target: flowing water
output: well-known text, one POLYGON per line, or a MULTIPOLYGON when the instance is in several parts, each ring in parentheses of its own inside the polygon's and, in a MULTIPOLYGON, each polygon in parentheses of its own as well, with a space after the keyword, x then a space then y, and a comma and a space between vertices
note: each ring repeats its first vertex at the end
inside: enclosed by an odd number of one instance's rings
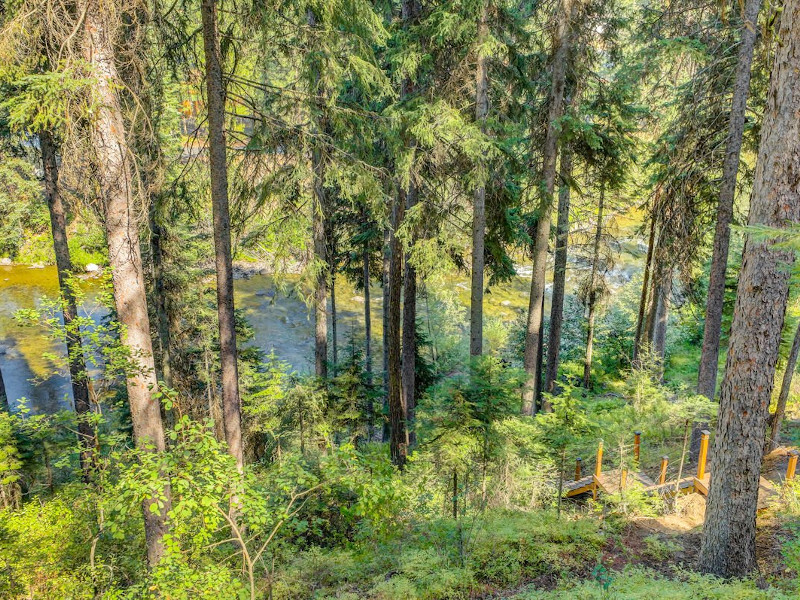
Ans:
MULTIPOLYGON (((67 372, 56 358, 66 355, 65 345, 49 338, 43 327, 20 324, 14 315, 17 311, 41 306, 44 299, 54 299, 59 295, 56 267, 34 268, 17 265, 0 267, 0 365, 12 409, 25 405, 33 412, 50 412, 72 406, 71 392, 67 372)), ((235 280, 236 306, 242 310, 253 330, 254 336, 248 343, 287 362, 298 372, 309 372, 313 367, 314 323, 297 279, 284 279, 279 287, 270 275, 257 275, 250 278, 235 280)), ((343 360, 352 349, 352 339, 361 346, 364 334, 364 291, 356 290, 342 278, 337 280, 337 301, 339 360, 343 360)), ((529 273, 522 272, 510 282, 492 289, 486 296, 486 314, 507 322, 513 320, 527 308, 529 273)), ((376 370, 380 370, 382 327, 382 290, 376 286, 371 289, 371 301, 374 362, 376 370)), ((465 280, 453 278, 437 283, 437 288, 448 293, 457 310, 464 308, 464 327, 468 322, 469 286, 465 280)), ((87 298, 79 309, 80 313, 98 321, 108 313, 98 302, 98 284, 90 278, 81 283, 87 298)), ((424 301, 420 306, 421 313, 425 310, 424 301)))

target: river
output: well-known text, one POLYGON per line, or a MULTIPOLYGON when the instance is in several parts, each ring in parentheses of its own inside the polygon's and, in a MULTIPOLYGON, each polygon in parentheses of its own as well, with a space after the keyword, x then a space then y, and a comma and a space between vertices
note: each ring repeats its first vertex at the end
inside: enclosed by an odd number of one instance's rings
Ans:
MULTIPOLYGON (((43 300, 57 298, 58 291, 56 267, 33 268, 17 265, 0 267, 0 366, 13 411, 25 405, 34 413, 48 413, 73 406, 67 373, 59 361, 51 358, 66 355, 65 345, 48 338, 46 329, 38 326, 22 325, 14 318, 17 311, 41 306, 43 300)), ((296 278, 283 279, 279 287, 271 275, 256 275, 248 279, 235 280, 235 299, 237 308, 242 310, 253 330, 254 336, 249 343, 268 353, 272 351, 299 372, 309 372, 313 367, 313 323, 296 278)), ((337 314, 340 361, 347 353, 350 339, 364 340, 364 296, 342 278, 337 278, 337 314)), ((486 314, 508 322, 515 320, 527 306, 528 273, 523 272, 509 283, 493 288, 491 293, 486 295, 486 314)), ((456 310, 464 310, 464 324, 469 323, 466 308, 469 298, 467 281, 453 278, 437 282, 437 297, 433 300, 441 311, 443 297, 456 310)), ((371 290, 374 360, 376 370, 380 368, 382 328, 382 292, 380 286, 373 286, 371 290)), ((87 297, 78 310, 98 322, 108 313, 98 302, 98 284, 90 278, 81 283, 87 297)), ((425 319, 425 302, 420 305, 421 319, 425 319)))

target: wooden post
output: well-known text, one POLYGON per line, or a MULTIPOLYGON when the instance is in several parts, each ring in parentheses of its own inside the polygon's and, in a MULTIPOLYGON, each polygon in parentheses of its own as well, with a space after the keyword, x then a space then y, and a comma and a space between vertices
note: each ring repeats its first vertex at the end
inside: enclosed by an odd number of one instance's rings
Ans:
MULTIPOLYGON (((594 474, 596 478, 600 476, 602 469, 603 445, 603 441, 601 440, 598 445, 598 450, 597 450, 595 470, 594 474)), ((593 484, 593 499, 597 499, 598 486, 595 480, 593 484)))
POLYGON ((603 448, 603 441, 601 440, 598 445, 598 448, 596 457, 595 476, 598 477, 601 475, 602 468, 603 448))
POLYGON ((666 480, 667 469, 668 465, 668 455, 663 455, 661 461, 659 480, 659 484, 664 484, 666 480))
POLYGON ((787 481, 794 479, 796 468, 798 460, 798 451, 792 450, 789 454, 789 460, 787 468, 786 477, 787 481))
POLYGON ((579 456, 576 460, 575 471, 575 481, 577 481, 581 479, 582 473, 582 460, 579 456))
POLYGON ((624 468, 621 470, 620 485, 620 491, 624 491, 626 487, 628 471, 628 469, 624 468))
POLYGON ((697 475, 696 474, 697 479, 702 480, 705 475, 707 458, 710 432, 704 429, 701 433, 701 443, 699 456, 698 460, 697 475))
POLYGON ((638 465, 640 458, 641 431, 634 431, 634 462, 638 465))

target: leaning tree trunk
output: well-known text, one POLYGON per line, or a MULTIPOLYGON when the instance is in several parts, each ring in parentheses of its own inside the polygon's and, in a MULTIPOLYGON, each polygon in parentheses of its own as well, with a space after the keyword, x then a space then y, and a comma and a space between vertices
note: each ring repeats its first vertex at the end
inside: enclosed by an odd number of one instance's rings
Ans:
POLYGON ((39 135, 42 158, 46 197, 48 203, 58 276, 62 299, 62 310, 70 376, 75 408, 78 420, 78 438, 80 453, 80 462, 84 480, 88 482, 91 478, 95 465, 95 452, 97 441, 93 426, 88 420, 92 411, 89 390, 89 384, 82 344, 80 328, 76 322, 78 316, 76 300, 71 286, 72 266, 67 237, 66 213, 59 187, 56 144, 48 130, 42 130, 39 135))
MULTIPOLYGON (((471 294, 470 303, 470 356, 480 356, 483 351, 483 307, 485 256, 485 239, 486 219, 485 206, 486 192, 485 173, 479 173, 480 182, 475 190, 473 206, 471 294)), ((487 57, 481 46, 488 36, 487 8, 484 3, 478 25, 478 52, 476 74, 476 99, 475 118, 482 131, 485 131, 486 118, 489 110, 487 57)), ((479 171, 484 169, 483 161, 479 161, 479 171)))
MULTIPOLYGON (((795 260, 792 251, 774 249, 770 243, 747 236, 738 285, 725 372, 720 391, 719 420, 714 448, 712 476, 699 562, 701 571, 725 577, 747 576, 756 568, 756 517, 760 470, 766 423, 788 296, 789 265, 795 260)), ((800 54, 800 0, 787 0, 781 17, 776 54, 770 82, 750 206, 749 225, 778 228, 800 224, 800 71, 797 67, 800 54)))
POLYGON ((770 434, 765 452, 767 453, 773 450, 779 444, 781 427, 784 416, 789 393, 800 350, 800 323, 799 323, 793 339, 793 341, 787 362, 778 399, 775 413, 770 417, 771 421, 770 434))
POLYGON ((709 398, 714 398, 717 376, 725 284, 730 236, 730 225, 732 221, 735 192, 751 73, 751 67, 754 46, 758 31, 757 24, 761 0, 747 0, 744 7, 743 23, 730 114, 726 150, 717 213, 717 217, 712 256, 702 351, 699 368, 697 392, 709 398))
MULTIPOLYGON (((94 69, 97 106, 90 138, 97 156, 97 173, 105 216, 105 227, 117 315, 124 328, 122 343, 130 354, 130 367, 126 381, 134 435, 137 446, 145 451, 164 452, 165 443, 159 403, 155 394, 157 387, 139 239, 128 145, 117 90, 119 81, 112 42, 113 34, 112 15, 96 0, 89 0, 85 11, 86 59, 94 69)), ((154 566, 164 553, 163 538, 167 531, 167 515, 170 509, 170 492, 169 483, 159 493, 144 499, 143 506, 148 563, 154 566)))
POLYGON ((569 184, 572 174, 572 153, 568 147, 564 146, 561 150, 560 174, 562 182, 559 190, 557 223, 553 283, 553 291, 551 303, 549 336, 544 391, 551 394, 555 392, 558 373, 566 279, 566 269, 568 253, 568 245, 570 198, 570 189, 569 184))
MULTIPOLYGON (((406 425, 408 432, 409 445, 413 446, 415 442, 415 434, 413 428, 415 412, 416 393, 416 381, 415 374, 417 350, 416 329, 417 297, 417 277, 416 270, 406 253, 405 264, 403 302, 402 348, 402 381, 403 399, 406 411, 406 425)), ((416 203, 417 190, 413 182, 409 187, 406 199, 406 208, 411 209, 416 203)))
POLYGON ((223 425, 229 453, 235 458, 237 466, 241 471, 243 465, 243 452, 241 426, 241 410, 238 377, 238 356, 236 339, 230 218, 228 194, 225 119, 225 85, 223 80, 216 14, 216 0, 203 0, 201 6, 206 72, 206 84, 208 112, 209 152, 215 254, 222 390, 223 425))
POLYGON ((599 197, 597 219, 595 234, 593 245, 593 254, 587 300, 588 308, 587 331, 587 340, 584 364, 583 383, 585 388, 591 388, 591 376, 592 366, 593 344, 597 299, 597 289, 598 285, 597 278, 597 272, 599 268, 600 252, 600 247, 602 236, 602 224, 604 211, 605 191, 605 181, 601 181, 601 185, 599 197))
POLYGON ((535 411, 536 382, 541 379, 537 359, 542 341, 541 329, 542 315, 542 305, 545 289, 546 266, 554 185, 556 172, 556 161, 560 129, 558 122, 562 114, 565 83, 566 66, 569 47, 569 32, 572 9, 572 0, 561 0, 557 28, 553 43, 553 58, 552 85, 545 143, 542 173, 543 177, 543 192, 539 206, 538 217, 533 238, 533 264, 524 356, 524 366, 527 374, 527 378, 523 393, 522 414, 532 415, 535 411))

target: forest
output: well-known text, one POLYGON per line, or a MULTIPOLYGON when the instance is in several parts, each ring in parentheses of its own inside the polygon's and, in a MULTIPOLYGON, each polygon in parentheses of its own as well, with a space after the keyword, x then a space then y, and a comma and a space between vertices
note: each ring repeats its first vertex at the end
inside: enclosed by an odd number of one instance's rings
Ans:
POLYGON ((469 600, 800 599, 800 382, 792 382, 800 351, 800 68, 800 0, 0 0, 0 599, 469 600))

